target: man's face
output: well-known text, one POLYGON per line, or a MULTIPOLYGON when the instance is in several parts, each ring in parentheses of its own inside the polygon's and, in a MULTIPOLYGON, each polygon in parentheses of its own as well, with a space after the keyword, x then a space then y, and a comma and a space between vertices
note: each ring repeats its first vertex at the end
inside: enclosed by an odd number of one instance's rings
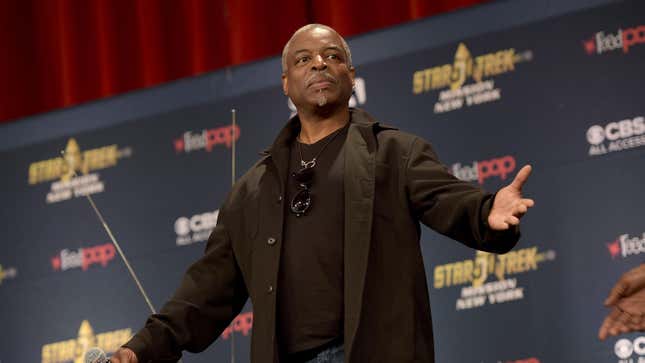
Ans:
POLYGON ((282 81, 284 93, 289 96, 298 109, 305 108, 311 108, 346 107, 352 92, 355 71, 347 65, 347 57, 343 48, 340 36, 336 33, 324 28, 314 28, 299 34, 293 39, 286 56, 286 69, 282 76, 282 81))

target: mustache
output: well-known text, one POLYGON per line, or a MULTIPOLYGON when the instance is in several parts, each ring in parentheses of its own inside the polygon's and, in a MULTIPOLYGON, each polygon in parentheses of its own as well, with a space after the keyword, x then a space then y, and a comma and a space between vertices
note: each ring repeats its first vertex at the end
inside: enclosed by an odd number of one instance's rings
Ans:
POLYGON ((321 72, 313 73, 305 79, 306 88, 307 87, 316 82, 323 81, 329 81, 333 83, 337 83, 337 79, 329 73, 328 73, 324 71, 319 71, 321 72))

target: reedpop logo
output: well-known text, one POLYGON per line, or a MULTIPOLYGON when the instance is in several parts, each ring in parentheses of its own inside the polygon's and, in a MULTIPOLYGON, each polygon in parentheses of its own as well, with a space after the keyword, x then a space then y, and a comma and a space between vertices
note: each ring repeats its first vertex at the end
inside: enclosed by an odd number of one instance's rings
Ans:
POLYGON ((629 48, 635 45, 645 43, 645 25, 641 25, 630 28, 624 29, 618 29, 615 34, 609 33, 605 34, 604 31, 597 32, 590 38, 583 41, 583 46, 588 55, 599 54, 620 49, 626 54, 629 52, 629 48))
POLYGON ((211 152, 216 145, 224 145, 228 148, 230 148, 234 140, 237 141, 240 136, 240 127, 235 124, 235 128, 231 125, 226 126, 210 129, 205 129, 200 132, 196 132, 186 131, 181 137, 174 140, 173 142, 176 153, 180 153, 183 152, 188 153, 192 151, 205 149, 207 152, 211 152))
POLYGON ((619 256, 626 258, 632 255, 637 255, 645 252, 645 232, 643 232, 642 237, 631 237, 627 234, 622 234, 615 240, 611 242, 606 244, 609 252, 612 258, 613 259, 619 256))
POLYGON ((114 245, 111 243, 106 243, 106 244, 94 246, 93 247, 81 248, 75 251, 67 249, 63 249, 55 256, 51 258, 51 264, 54 271, 65 271, 72 268, 80 268, 85 272, 91 265, 100 264, 104 267, 115 257, 116 253, 114 245))
POLYGON ((497 176, 502 180, 506 179, 508 175, 514 171, 516 167, 516 159, 512 156, 503 156, 505 157, 495 158, 488 160, 476 161, 472 162, 472 165, 466 165, 462 166, 461 163, 456 163, 451 166, 450 170, 454 176, 462 180, 469 181, 476 181, 480 184, 483 184, 486 179, 497 176))

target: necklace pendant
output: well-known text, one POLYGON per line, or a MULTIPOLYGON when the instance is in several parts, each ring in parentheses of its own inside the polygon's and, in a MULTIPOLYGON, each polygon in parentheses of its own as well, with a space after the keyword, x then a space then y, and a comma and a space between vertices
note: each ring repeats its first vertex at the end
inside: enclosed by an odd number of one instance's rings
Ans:
POLYGON ((315 167, 316 163, 316 159, 315 158, 310 161, 307 161, 301 160, 301 166, 304 168, 311 168, 315 167))

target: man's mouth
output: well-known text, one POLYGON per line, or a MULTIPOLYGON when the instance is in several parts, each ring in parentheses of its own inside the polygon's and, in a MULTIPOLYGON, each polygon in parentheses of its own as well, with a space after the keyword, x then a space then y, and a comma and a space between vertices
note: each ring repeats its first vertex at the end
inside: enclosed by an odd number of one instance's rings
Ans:
POLYGON ((307 81, 306 86, 307 84, 307 88, 313 87, 316 88, 325 88, 330 86, 336 83, 336 81, 333 77, 333 76, 325 74, 319 74, 319 75, 312 77, 312 79, 307 81))
POLYGON ((326 88, 332 85, 333 84, 331 81, 327 80, 319 80, 317 81, 311 82, 308 87, 311 88, 326 88))

